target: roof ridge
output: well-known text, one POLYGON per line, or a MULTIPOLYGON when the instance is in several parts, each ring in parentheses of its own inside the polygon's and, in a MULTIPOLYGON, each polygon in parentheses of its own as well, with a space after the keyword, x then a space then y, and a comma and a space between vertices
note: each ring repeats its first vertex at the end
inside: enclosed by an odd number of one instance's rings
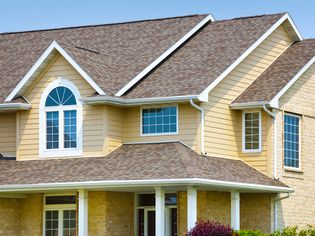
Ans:
POLYGON ((0 33, 0 36, 5 35, 15 34, 28 33, 38 32, 49 31, 65 30, 70 29, 74 29, 94 27, 100 27, 116 25, 131 24, 144 22, 151 21, 157 21, 173 19, 182 18, 186 18, 199 16, 208 15, 206 14, 192 14, 188 15, 178 16, 170 17, 163 17, 147 19, 136 20, 132 20, 123 22, 106 23, 102 24, 91 24, 75 26, 71 26, 59 27, 50 28, 34 30, 25 30, 13 32, 4 32, 0 33))
POLYGON ((249 16, 239 17, 231 18, 227 19, 217 20, 214 22, 212 23, 218 23, 228 21, 240 20, 247 19, 256 18, 268 16, 283 15, 284 15, 288 12, 279 12, 279 13, 263 14, 249 16))

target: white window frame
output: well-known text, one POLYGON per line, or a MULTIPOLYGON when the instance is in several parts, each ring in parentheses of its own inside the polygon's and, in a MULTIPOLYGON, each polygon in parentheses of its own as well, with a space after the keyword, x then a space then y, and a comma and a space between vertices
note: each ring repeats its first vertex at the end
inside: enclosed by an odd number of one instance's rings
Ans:
POLYGON ((302 116, 295 114, 290 113, 288 112, 284 112, 283 115, 283 162, 284 170, 293 171, 300 171, 302 170, 301 153, 301 124, 302 116), (286 115, 296 117, 299 119, 299 154, 298 158, 299 162, 299 167, 297 168, 298 167, 285 166, 285 160, 284 162, 285 156, 285 135, 284 137, 285 129, 285 125, 284 116, 286 115))
POLYGON ((163 136, 163 135, 167 136, 172 135, 178 135, 179 133, 179 123, 178 125, 179 119, 178 104, 168 104, 168 105, 150 106, 144 106, 140 108, 140 136, 163 136), (176 132, 158 133, 147 134, 143 134, 142 126, 143 122, 142 123, 143 117, 142 118, 143 113, 143 109, 148 109, 161 108, 165 108, 167 107, 176 107, 176 132))
POLYGON ((242 114, 242 152, 245 153, 258 153, 262 151, 262 119, 261 110, 249 110, 247 111, 243 111, 242 114), (257 149, 246 149, 245 131, 245 114, 249 114, 247 113, 259 113, 259 148, 257 149))
POLYGON ((75 204, 58 204, 46 205, 45 199, 49 196, 76 196, 76 193, 69 193, 65 194, 45 194, 43 197, 43 236, 45 236, 46 222, 46 211, 58 211, 58 236, 63 236, 63 211, 66 210, 76 210, 77 212, 77 205, 75 204))
POLYGON ((75 85, 70 81, 59 77, 59 78, 50 83, 45 89, 41 97, 40 103, 39 114, 39 157, 53 157, 76 156, 82 156, 82 139, 83 135, 82 118, 82 107, 81 96, 79 91, 75 85), (59 111, 59 149, 46 149, 46 112, 50 111, 59 111), (56 107, 45 107, 46 100, 50 92, 55 88, 60 86, 66 87, 71 90, 74 95, 76 99, 77 105, 73 105, 56 107), (64 111, 68 110, 76 110, 77 116, 77 148, 64 148, 64 111))

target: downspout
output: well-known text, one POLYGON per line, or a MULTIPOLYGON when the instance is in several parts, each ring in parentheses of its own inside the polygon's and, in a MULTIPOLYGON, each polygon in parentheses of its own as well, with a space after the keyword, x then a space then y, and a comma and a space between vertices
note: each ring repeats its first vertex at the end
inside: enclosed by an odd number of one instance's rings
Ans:
POLYGON ((278 220, 277 218, 278 204, 276 204, 282 200, 289 198, 292 195, 289 193, 286 194, 288 195, 281 197, 276 197, 274 200, 274 231, 278 230, 278 220))
POLYGON ((195 108, 200 111, 200 120, 201 132, 200 136, 201 134, 201 153, 202 155, 206 155, 205 151, 204 138, 204 123, 205 117, 204 113, 205 115, 204 109, 193 102, 193 98, 190 98, 190 104, 195 108))
POLYGON ((263 110, 270 115, 273 119, 273 161, 273 175, 274 179, 278 179, 277 172, 277 136, 276 121, 276 117, 275 113, 272 112, 267 109, 265 103, 263 106, 263 110))
MULTIPOLYGON (((276 117, 275 113, 268 110, 265 104, 263 106, 263 110, 270 115, 273 119, 273 157, 274 161, 273 166, 273 175, 274 179, 278 180, 277 171, 277 134, 276 121, 276 117)), ((274 230, 277 230, 278 228, 278 219, 277 215, 278 209, 278 202, 279 202, 284 199, 286 199, 290 197, 290 193, 287 193, 287 195, 282 197, 276 197, 274 200, 274 230)))

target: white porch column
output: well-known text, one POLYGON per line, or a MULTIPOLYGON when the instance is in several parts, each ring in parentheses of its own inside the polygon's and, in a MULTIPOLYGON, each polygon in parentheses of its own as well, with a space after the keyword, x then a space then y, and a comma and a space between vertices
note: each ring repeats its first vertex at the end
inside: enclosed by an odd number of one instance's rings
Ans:
POLYGON ((194 227, 196 222, 197 222, 197 191, 196 187, 192 186, 188 186, 187 191, 187 229, 189 230, 194 227))
POLYGON ((238 192, 233 191, 232 193, 231 191, 231 227, 236 230, 239 230, 240 228, 240 193, 238 192))
POLYGON ((79 194, 78 213, 78 236, 88 236, 88 192, 85 190, 79 190, 79 194))
POLYGON ((164 228, 165 222, 164 224, 165 214, 165 192, 163 188, 161 187, 156 187, 155 190, 155 210, 156 232, 156 236, 164 236, 165 229, 164 228))

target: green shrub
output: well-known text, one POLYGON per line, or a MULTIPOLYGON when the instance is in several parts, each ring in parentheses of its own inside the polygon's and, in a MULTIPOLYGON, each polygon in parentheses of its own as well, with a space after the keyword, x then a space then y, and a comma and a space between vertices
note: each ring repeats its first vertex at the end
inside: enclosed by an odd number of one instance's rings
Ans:
POLYGON ((261 231, 255 230, 240 230, 236 233, 240 236, 266 236, 260 232, 261 231))

